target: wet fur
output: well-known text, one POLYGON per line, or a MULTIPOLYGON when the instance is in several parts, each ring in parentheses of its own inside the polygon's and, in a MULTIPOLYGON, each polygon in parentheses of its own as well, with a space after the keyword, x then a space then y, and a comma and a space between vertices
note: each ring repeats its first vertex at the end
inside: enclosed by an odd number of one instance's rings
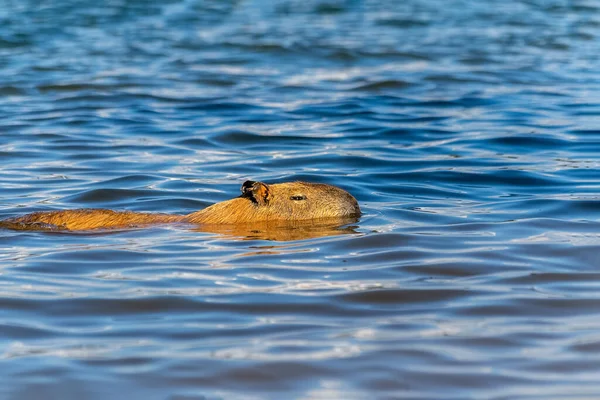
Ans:
POLYGON ((41 212, 37 212, 0 221, 0 227, 25 230, 72 230, 70 231, 135 227, 167 223, 186 223, 204 225, 234 225, 260 223, 272 221, 301 221, 317 219, 355 217, 360 215, 360 209, 354 197, 345 191, 330 185, 301 182, 293 182, 269 185, 261 182, 247 181, 242 185, 242 196, 226 201, 217 203, 202 210, 186 215, 178 215, 113 211, 105 209, 87 209, 41 212))

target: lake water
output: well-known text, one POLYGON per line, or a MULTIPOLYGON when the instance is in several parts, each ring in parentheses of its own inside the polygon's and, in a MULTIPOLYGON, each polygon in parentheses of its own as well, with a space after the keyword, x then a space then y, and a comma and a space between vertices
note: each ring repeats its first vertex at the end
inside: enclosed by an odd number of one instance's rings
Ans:
POLYGON ((238 195, 243 180, 273 182, 300 180, 335 184, 353 193, 365 213, 357 222, 323 234, 311 231, 278 235, 262 232, 207 232, 182 226, 86 233, 0 231, 0 398, 5 399, 558 399, 600 398, 600 3, 591 0, 425 1, 362 0, 130 1, 0 1, 0 219, 34 211, 93 207, 185 214, 238 195))

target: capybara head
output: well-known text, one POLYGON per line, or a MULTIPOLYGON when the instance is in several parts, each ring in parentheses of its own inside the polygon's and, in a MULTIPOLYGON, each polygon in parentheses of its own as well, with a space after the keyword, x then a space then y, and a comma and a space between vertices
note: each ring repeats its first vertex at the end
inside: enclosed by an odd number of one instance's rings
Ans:
POLYGON ((337 187, 325 184, 301 182, 292 182, 269 185, 263 182, 245 181, 241 188, 242 193, 240 197, 213 205, 195 213, 188 215, 187 220, 192 223, 219 224, 232 224, 271 221, 299 221, 303 220, 360 216, 361 211, 355 198, 347 192, 337 187))

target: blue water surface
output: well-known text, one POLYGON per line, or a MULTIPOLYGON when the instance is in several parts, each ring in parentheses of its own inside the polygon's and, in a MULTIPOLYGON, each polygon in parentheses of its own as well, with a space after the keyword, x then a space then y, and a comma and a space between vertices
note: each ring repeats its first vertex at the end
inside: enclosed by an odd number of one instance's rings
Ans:
POLYGON ((196 0, 0 1, 0 219, 34 211, 98 207, 125 210, 185 214, 238 195, 241 183, 248 179, 269 182, 303 180, 333 184, 350 191, 365 211, 359 222, 327 234, 268 235, 263 233, 213 232, 172 225, 143 229, 77 233, 0 230, 0 399, 555 399, 600 397, 600 3, 590 0, 407 0, 196 0))

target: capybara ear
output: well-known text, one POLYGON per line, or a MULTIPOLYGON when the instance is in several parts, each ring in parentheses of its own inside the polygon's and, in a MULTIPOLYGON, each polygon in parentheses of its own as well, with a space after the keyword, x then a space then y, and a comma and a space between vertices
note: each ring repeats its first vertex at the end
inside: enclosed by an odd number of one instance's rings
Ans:
POLYGON ((242 193, 242 197, 247 197, 260 206, 267 205, 270 199, 270 192, 269 188, 267 184, 261 182, 249 181, 245 181, 241 188, 242 193))

